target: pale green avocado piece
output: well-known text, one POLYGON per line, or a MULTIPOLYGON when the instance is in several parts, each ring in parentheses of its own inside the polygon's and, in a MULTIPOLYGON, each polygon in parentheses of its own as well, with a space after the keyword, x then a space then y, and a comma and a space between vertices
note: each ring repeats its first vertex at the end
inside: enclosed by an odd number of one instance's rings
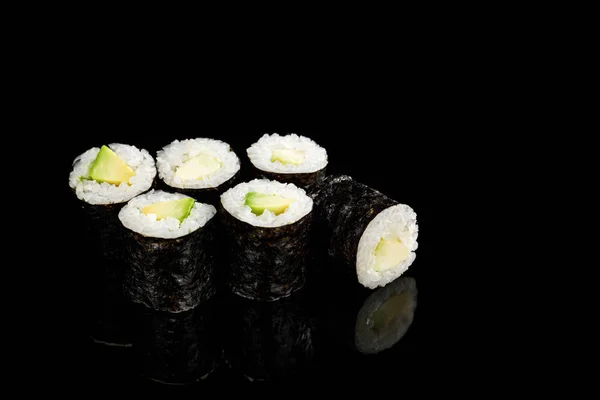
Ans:
POLYGON ((373 269, 378 272, 387 270, 396 266, 406 259, 408 257, 409 253, 408 249, 400 239, 381 239, 375 250, 376 262, 373 269))
POLYGON ((157 221, 171 217, 177 219, 181 222, 189 216, 190 212, 194 205, 195 200, 191 198, 182 198, 179 199, 155 203, 142 208, 141 212, 147 215, 152 214, 156 214, 157 221))
POLYGON ((385 301, 373 314, 371 318, 373 322, 372 329, 377 332, 380 332, 390 328, 394 324, 396 319, 406 311, 406 307, 409 301, 409 296, 405 293, 392 296, 385 301))
POLYGON ((200 154, 186 161, 176 170, 175 175, 176 176, 183 180, 197 180, 202 179, 221 168, 221 164, 216 158, 206 154, 200 154))
POLYGON ((255 192, 248 192, 245 197, 244 205, 249 206, 254 214, 258 216, 263 214, 266 208, 276 215, 278 215, 286 211, 290 204, 296 200, 286 198, 272 194, 266 194, 255 192))
POLYGON ((274 149, 272 152, 271 162, 279 161, 283 164, 291 164, 298 165, 302 163, 305 159, 305 155, 304 151, 291 149, 274 149))
POLYGON ((94 180, 101 183, 106 182, 111 184, 118 185, 124 182, 129 183, 129 179, 136 174, 131 167, 130 167, 109 148, 106 146, 102 146, 96 158, 92 164, 89 171, 89 177, 94 180))

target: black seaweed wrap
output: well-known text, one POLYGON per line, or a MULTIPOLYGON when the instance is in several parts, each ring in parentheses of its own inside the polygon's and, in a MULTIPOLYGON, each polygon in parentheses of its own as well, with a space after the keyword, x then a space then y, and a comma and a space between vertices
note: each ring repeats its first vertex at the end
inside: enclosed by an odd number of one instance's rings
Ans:
POLYGON ((195 382, 204 377, 215 369, 221 361, 223 352, 219 332, 219 327, 216 321, 216 302, 212 300, 187 311, 179 313, 171 313, 149 309, 141 305, 135 305, 135 327, 133 341, 133 349, 134 359, 138 372, 145 377, 159 382, 173 384, 187 384, 195 382))
POLYGON ((154 310, 166 311, 174 313, 186 311, 194 307, 213 296, 216 292, 214 246, 217 221, 214 216, 204 226, 189 234, 179 238, 169 239, 146 237, 130 230, 123 228, 127 231, 126 245, 128 268, 125 278, 124 290, 133 302, 142 304, 154 310))
POLYGON ((264 171, 254 167, 254 173, 256 178, 261 178, 278 181, 284 183, 291 183, 305 190, 308 195, 312 197, 313 194, 316 189, 326 177, 326 167, 323 168, 315 172, 309 173, 280 173, 264 171))
POLYGON ((314 195, 315 215, 320 224, 318 232, 324 239, 329 250, 329 255, 351 267, 354 272, 356 267, 356 256, 360 238, 370 222, 382 211, 398 203, 378 191, 358 182, 354 181, 351 177, 343 175, 327 177, 314 195))
POLYGON ((240 169, 236 174, 225 182, 215 188, 195 189, 189 189, 174 187, 169 185, 162 179, 157 179, 157 189, 171 193, 180 193, 193 198, 197 201, 202 203, 211 204, 216 206, 220 201, 220 195, 240 182, 240 169))
POLYGON ((272 301, 289 295, 303 286, 306 278, 306 266, 310 249, 309 236, 312 220, 312 212, 294 223, 276 228, 266 228, 253 226, 234 217, 219 204, 219 214, 224 230, 225 247, 227 251, 228 263, 228 284, 232 291, 243 297, 257 300, 272 301))

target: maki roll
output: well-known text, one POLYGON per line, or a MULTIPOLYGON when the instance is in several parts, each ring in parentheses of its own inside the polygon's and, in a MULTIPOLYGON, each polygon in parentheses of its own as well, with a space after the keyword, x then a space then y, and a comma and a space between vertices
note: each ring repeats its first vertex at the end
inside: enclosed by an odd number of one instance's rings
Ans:
POLYGON ((221 193, 234 185, 239 175, 240 165, 239 159, 228 144, 219 140, 204 138, 195 138, 197 139, 176 140, 157 152, 157 167, 162 186, 165 191, 174 191, 185 194, 201 202, 217 203, 221 193))
POLYGON ((325 177, 328 160, 328 156, 325 149, 309 138, 295 134, 281 136, 275 133, 271 135, 266 134, 248 148, 247 153, 250 161, 255 168, 258 177, 288 183, 292 183, 299 187, 304 189, 310 194, 313 190, 325 177))
POLYGON ((133 197, 150 189, 156 176, 156 169, 154 159, 147 151, 130 145, 114 143, 106 146, 92 148, 75 158, 69 178, 69 185, 76 200, 81 217, 74 220, 80 223, 85 240, 87 258, 92 265, 86 270, 88 274, 93 317, 91 337, 99 343, 122 345, 130 344, 128 324, 130 320, 128 304, 122 292, 122 286, 125 269, 123 232, 117 215, 122 206, 133 197))
POLYGON ((388 285, 375 291, 365 301, 357 316, 355 328, 355 345, 357 350, 364 354, 376 354, 395 345, 405 335, 412 323, 417 302, 417 291, 415 279, 408 277, 401 277, 388 285))
POLYGON ((135 305, 135 325, 133 343, 133 358, 137 371, 145 378, 162 383, 180 385, 193 383, 207 377, 221 362, 223 353, 216 316, 216 300, 212 300, 189 310, 179 313, 172 313, 153 310, 141 305, 135 305))
POLYGON ((109 145, 90 149, 77 157, 74 162, 69 178, 69 184, 79 199, 90 205, 103 205, 123 203, 140 194, 150 189, 157 173, 154 160, 148 151, 130 145, 113 143, 109 145))
POLYGON ((259 179, 242 183, 227 191, 221 197, 221 212, 226 244, 229 251, 229 269, 228 284, 232 291, 243 297, 252 299, 269 301, 284 297, 301 288, 305 283, 306 265, 309 253, 309 233, 311 225, 313 201, 304 191, 292 184, 259 179))
POLYGON ((216 210, 214 206, 197 202, 192 198, 183 194, 152 191, 133 199, 123 207, 118 216, 127 233, 126 244, 128 268, 124 279, 124 289, 133 302, 142 304, 151 309, 175 313, 189 310, 213 296, 216 291, 214 275, 215 271, 215 262, 213 254, 214 232, 216 210))
POLYGON ((315 208, 320 220, 324 222, 324 237, 331 256, 345 265, 349 265, 360 284, 371 289, 385 285, 397 278, 406 271, 416 258, 418 227, 415 213, 411 207, 399 203, 376 190, 355 181, 350 176, 328 176, 315 194, 315 208))
POLYGON ((228 296, 226 329, 225 358, 231 368, 252 381, 272 381, 300 376, 311 364, 315 355, 315 323, 307 309, 303 293, 297 292, 287 298, 272 302, 259 302, 242 298, 232 294, 228 296))

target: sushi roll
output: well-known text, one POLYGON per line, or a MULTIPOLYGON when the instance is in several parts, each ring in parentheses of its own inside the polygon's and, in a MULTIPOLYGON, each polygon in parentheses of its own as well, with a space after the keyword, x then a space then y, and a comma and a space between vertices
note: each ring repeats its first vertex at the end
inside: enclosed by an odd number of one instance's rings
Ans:
POLYGON ((216 210, 214 206, 197 202, 191 197, 178 193, 169 193, 161 191, 153 191, 130 200, 121 210, 118 216, 127 233, 126 246, 128 266, 124 282, 124 290, 133 302, 142 304, 150 309, 175 313, 189 310, 213 296, 216 291, 215 278, 215 262, 213 251, 215 219, 216 210))
POLYGON ((194 138, 196 139, 176 140, 167 145, 157 152, 157 163, 158 173, 161 180, 161 189, 168 191, 174 191, 185 194, 201 202, 217 204, 221 193, 235 185, 239 176, 240 166, 240 160, 228 144, 222 141, 208 138, 194 138))
POLYGON ((141 305, 135 305, 135 326, 133 340, 133 359, 135 368, 140 375, 150 380, 165 384, 178 385, 191 384, 205 378, 218 367, 222 360, 223 351, 219 333, 219 326, 217 322, 216 298, 181 313, 172 313, 153 310, 141 305))
POLYGON ((123 203, 140 194, 150 189, 157 173, 154 160, 148 151, 130 145, 114 143, 100 148, 92 148, 77 157, 74 162, 69 178, 69 183, 79 199, 90 205, 103 205, 123 203))
POLYGON ((130 345, 129 325, 130 318, 128 303, 122 292, 123 277, 125 272, 124 245, 122 227, 118 219, 118 212, 126 202, 135 196, 150 189, 153 184, 156 174, 155 161, 145 149, 139 149, 131 145, 114 143, 92 148, 75 158, 69 178, 69 185, 76 203, 75 209, 80 215, 73 221, 80 224, 85 239, 87 259, 92 267, 85 270, 89 279, 92 323, 91 336, 96 342, 113 345, 130 345))
POLYGON ((306 278, 306 264, 309 253, 309 233, 311 226, 313 201, 304 191, 294 185, 261 179, 257 179, 249 182, 242 183, 225 192, 221 197, 220 212, 226 246, 229 250, 229 265, 228 284, 232 291, 241 296, 252 299, 270 301, 289 295, 303 286, 306 278))
POLYGON ((247 299, 231 294, 227 296, 225 307, 227 311, 225 353, 225 360, 234 371, 252 381, 274 381, 298 377, 310 367, 315 355, 315 321, 308 309, 303 291, 295 293, 287 298, 272 302, 259 302, 247 299))
POLYGON ((385 285, 402 275, 416 259, 418 229, 416 214, 411 207, 391 199, 378 191, 356 181, 348 176, 328 176, 315 194, 315 208, 319 221, 323 221, 322 238, 324 237, 330 256, 348 266, 360 284, 371 289, 385 285))
POLYGON ((417 303, 417 291, 415 278, 407 277, 401 277, 384 287, 377 290, 366 299, 356 318, 355 331, 355 345, 357 350, 364 354, 375 354, 392 347, 405 335, 412 323, 417 303))
POLYGON ((310 194, 315 187, 322 181, 326 174, 326 167, 328 163, 328 156, 325 149, 309 138, 295 134, 281 136, 275 133, 271 135, 265 134, 247 149, 247 154, 253 166, 258 177, 286 183, 292 183, 299 187, 304 189, 310 194))

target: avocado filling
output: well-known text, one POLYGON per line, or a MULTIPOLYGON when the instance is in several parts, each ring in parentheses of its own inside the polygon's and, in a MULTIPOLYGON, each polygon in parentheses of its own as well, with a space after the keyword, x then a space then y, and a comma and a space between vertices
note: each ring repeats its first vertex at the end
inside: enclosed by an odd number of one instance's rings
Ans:
POLYGON ((175 176, 180 178, 182 180, 199 180, 204 178, 221 168, 221 162, 214 157, 204 154, 200 154, 186 161, 175 171, 175 176))
POLYGON ((305 155, 304 151, 291 149, 274 149, 272 152, 271 162, 275 162, 278 161, 285 165, 286 164, 300 165, 305 159, 305 155))
POLYGON ((285 198, 277 195, 254 192, 248 192, 245 197, 244 205, 249 206, 254 214, 258 216, 262 215, 265 210, 273 212, 276 216, 284 212, 294 200, 285 198))
POLYGON ((124 182, 129 183, 129 179, 136 174, 131 167, 130 167, 109 148, 103 145, 94 161, 91 165, 89 171, 89 177, 94 180, 100 183, 106 182, 115 185, 119 185, 124 182))
POLYGON ((373 269, 378 272, 384 271, 395 267, 403 261, 407 259, 409 253, 408 249, 400 239, 381 239, 374 252, 376 259, 373 269))
POLYGON ((395 325, 398 318, 402 315, 409 300, 408 294, 404 293, 403 294, 395 295, 386 300, 372 316, 373 325, 371 329, 378 333, 383 332, 395 325))
POLYGON ((147 206, 141 209, 141 212, 147 215, 152 214, 156 215, 157 220, 161 220, 170 217, 177 219, 181 222, 188 217, 194 205, 195 200, 191 198, 182 198, 179 199, 155 203, 147 206))

